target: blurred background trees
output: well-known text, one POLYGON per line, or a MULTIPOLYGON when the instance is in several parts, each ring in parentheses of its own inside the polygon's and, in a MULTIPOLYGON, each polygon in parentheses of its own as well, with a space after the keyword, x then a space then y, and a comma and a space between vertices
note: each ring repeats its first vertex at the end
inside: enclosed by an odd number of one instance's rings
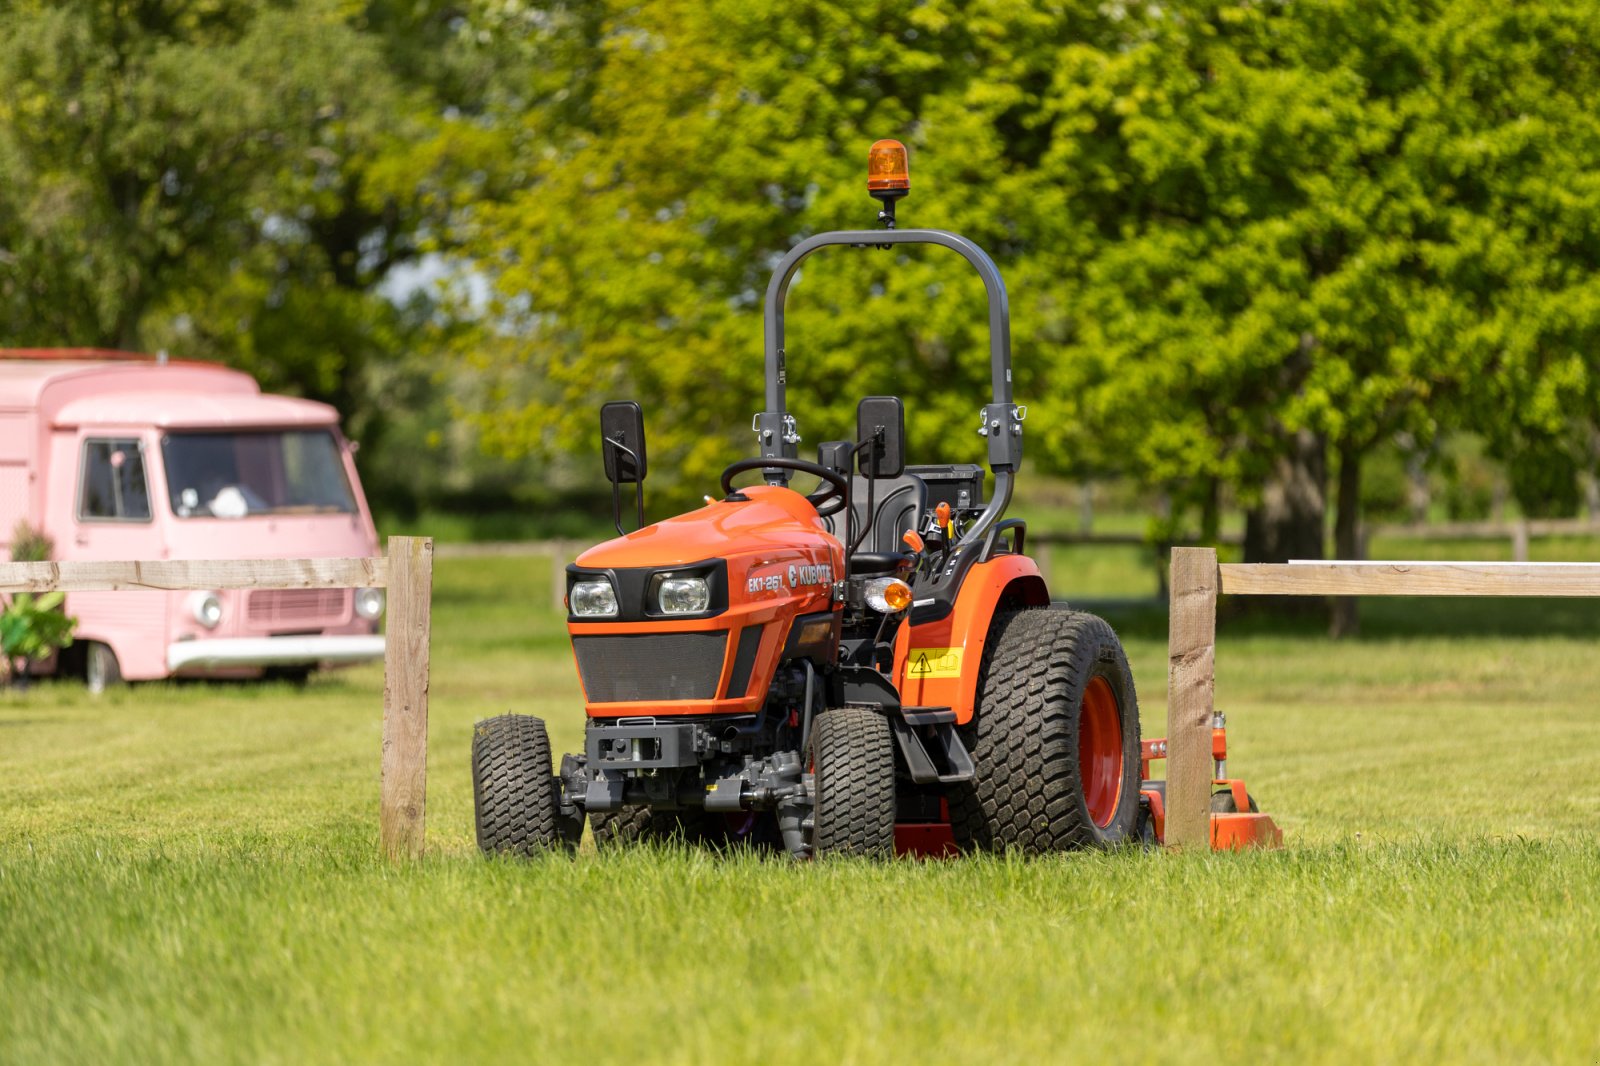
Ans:
MULTIPOLYGON (((1153 4, 776 0, 541 3, 524 0, 160 0, 20 2, 0 12, 0 339, 9 344, 109 344, 226 358, 280 388, 336 402, 366 445, 361 462, 379 503, 400 514, 430 505, 480 511, 593 488, 593 411, 601 400, 635 395, 647 404, 658 505, 695 500, 730 456, 743 453, 760 390, 760 301, 773 261, 809 232, 872 223, 875 206, 862 191, 865 146, 884 135, 912 146, 913 187, 902 222, 964 231, 995 254, 1012 288, 1018 398, 1029 405, 1029 457, 1041 472, 1130 481, 1171 501, 1163 526, 1212 536, 1240 510, 1250 558, 1305 556, 1358 554, 1361 510, 1409 518, 1436 506, 1468 517, 1494 504, 1498 480, 1526 514, 1572 513, 1594 489, 1600 202, 1600 10, 1578 1, 1500 6, 1453 0, 1153 4)), ((809 444, 846 434, 857 397, 887 391, 905 396, 913 449, 926 459, 974 460, 985 377, 982 291, 951 256, 842 250, 813 259, 791 292, 792 400, 809 444)))

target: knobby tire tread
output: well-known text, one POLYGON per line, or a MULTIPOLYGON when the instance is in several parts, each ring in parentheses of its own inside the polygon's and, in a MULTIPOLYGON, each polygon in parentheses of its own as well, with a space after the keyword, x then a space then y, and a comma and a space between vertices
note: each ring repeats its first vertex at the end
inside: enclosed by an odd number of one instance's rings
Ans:
POLYGON ((543 721, 533 716, 507 714, 481 721, 475 726, 472 750, 475 819, 478 845, 487 854, 503 853, 530 856, 553 850, 562 842, 557 820, 559 800, 557 782, 553 775, 549 743, 543 721))
POLYGON ((973 781, 953 788, 949 795, 953 833, 964 851, 1018 851, 1036 854, 1117 843, 1132 838, 1138 825, 1138 708, 1126 656, 1109 624, 1095 615, 1056 608, 1033 608, 996 615, 985 647, 977 691, 977 712, 963 732, 977 770, 973 781), (1124 781, 1118 813, 1105 829, 1095 826, 1084 805, 1075 735, 1083 693, 1095 672, 1106 673, 1121 701, 1124 739, 1124 781))
POLYGON ((891 727, 882 714, 869 708, 843 707, 826 710, 817 717, 812 733, 812 750, 815 762, 814 857, 848 855, 881 858, 893 855, 896 811, 895 753, 891 727))

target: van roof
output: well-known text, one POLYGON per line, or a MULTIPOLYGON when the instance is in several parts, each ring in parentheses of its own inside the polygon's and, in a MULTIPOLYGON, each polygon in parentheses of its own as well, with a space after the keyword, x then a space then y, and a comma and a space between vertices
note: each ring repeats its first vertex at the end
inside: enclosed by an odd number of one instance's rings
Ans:
POLYGON ((154 425, 167 428, 322 425, 337 424, 337 412, 327 405, 309 400, 263 394, 251 375, 215 363, 185 362, 162 363, 138 354, 87 349, 0 349, 0 410, 37 410, 52 425, 154 425))
POLYGON ((189 429, 209 428, 327 426, 337 423, 337 414, 331 406, 309 400, 269 395, 216 395, 191 391, 155 391, 130 395, 109 393, 76 399, 62 406, 54 415, 53 424, 59 427, 98 425, 154 426, 160 428, 189 429))

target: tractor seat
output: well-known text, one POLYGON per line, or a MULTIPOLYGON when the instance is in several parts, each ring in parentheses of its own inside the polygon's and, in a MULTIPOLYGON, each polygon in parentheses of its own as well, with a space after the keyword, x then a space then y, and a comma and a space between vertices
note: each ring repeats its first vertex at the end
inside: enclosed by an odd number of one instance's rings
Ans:
MULTIPOLYGON (((878 479, 872 489, 873 516, 868 531, 850 565, 852 573, 858 572, 856 560, 867 556, 894 556, 896 564, 903 553, 902 537, 906 530, 917 528, 927 508, 927 491, 925 483, 914 474, 904 474, 893 479, 878 479)), ((866 518, 868 480, 859 476, 852 476, 852 507, 858 532, 866 518)), ((845 534, 845 523, 841 513, 822 519, 830 532, 842 539, 845 534)), ((863 565, 886 565, 880 560, 876 563, 863 565)))

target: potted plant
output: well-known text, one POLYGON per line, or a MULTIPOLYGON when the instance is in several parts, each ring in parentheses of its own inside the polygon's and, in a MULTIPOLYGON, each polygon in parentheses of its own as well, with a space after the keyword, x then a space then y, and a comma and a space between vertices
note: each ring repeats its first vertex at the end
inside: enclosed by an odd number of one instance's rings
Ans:
MULTIPOLYGON (((0 613, 0 652, 20 687, 27 687, 33 664, 70 645, 77 620, 63 612, 64 593, 54 591, 37 596, 26 592, 15 594, 0 613)), ((23 520, 14 530, 12 540, 12 561, 47 561, 53 552, 53 542, 50 537, 23 520)))

